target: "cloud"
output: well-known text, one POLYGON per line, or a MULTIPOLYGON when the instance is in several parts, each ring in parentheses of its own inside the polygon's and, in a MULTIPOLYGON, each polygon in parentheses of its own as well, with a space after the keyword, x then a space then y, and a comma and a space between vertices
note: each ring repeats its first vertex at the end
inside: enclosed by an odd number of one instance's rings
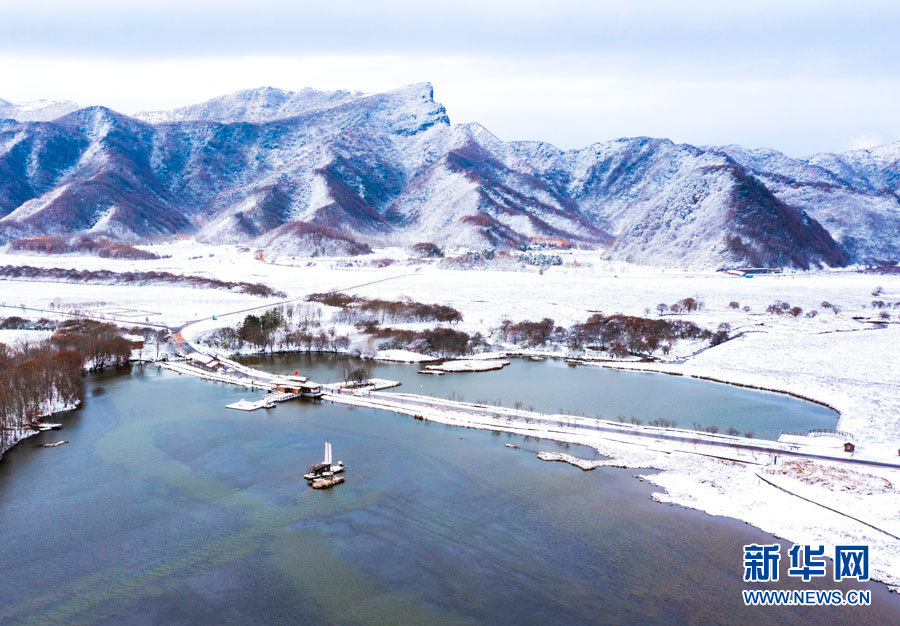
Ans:
POLYGON ((790 3, 759 0, 749 3, 645 0, 631 4, 574 0, 499 2, 460 0, 449 4, 402 0, 359 2, 257 0, 253 2, 161 0, 151 3, 97 1, 20 3, 5 8, 0 25, 0 53, 109 58, 149 59, 222 56, 298 56, 332 54, 374 54, 481 55, 539 59, 546 56, 583 55, 588 58, 615 56, 624 63, 664 73, 672 66, 692 67, 694 71, 749 74, 769 71, 871 73, 894 73, 900 53, 900 38, 894 36, 900 23, 900 4, 880 1, 857 4, 800 0, 790 3))
POLYGON ((885 140, 881 134, 873 132, 865 132, 851 138, 850 143, 850 148, 854 150, 866 149, 878 146, 884 144, 885 140))
POLYGON ((646 0, 629 4, 573 0, 501 2, 459 0, 451 4, 398 0, 377 3, 267 0, 132 3, 97 1, 21 3, 5 8, 0 28, 0 97, 17 101, 40 98, 71 99, 84 104, 103 104, 126 112, 179 106, 253 86, 381 91, 414 82, 430 81, 453 121, 478 121, 504 139, 541 139, 569 148, 621 136, 652 135, 698 144, 737 143, 778 148, 795 156, 848 147, 848 138, 873 133, 888 139, 896 137, 896 104, 900 99, 900 3, 876 1, 853 6, 844 2, 758 0, 751 3, 646 0))

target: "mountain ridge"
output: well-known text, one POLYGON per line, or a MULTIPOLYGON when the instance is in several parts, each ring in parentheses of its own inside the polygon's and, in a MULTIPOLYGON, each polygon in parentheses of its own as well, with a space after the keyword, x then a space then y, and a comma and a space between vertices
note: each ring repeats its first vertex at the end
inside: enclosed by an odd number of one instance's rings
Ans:
POLYGON ((419 83, 383 93, 284 91, 268 87, 245 90, 167 112, 128 116, 100 106, 72 110, 51 121, 0 122, 0 243, 38 235, 102 234, 136 243, 187 233, 208 242, 251 243, 302 253, 326 247, 351 254, 379 245, 409 245, 424 241, 472 249, 513 247, 535 236, 566 239, 578 246, 606 249, 610 257, 639 263, 709 267, 740 263, 810 267, 900 259, 900 141, 875 148, 794 159, 772 149, 736 146, 695 146, 652 137, 619 138, 568 151, 537 141, 503 142, 478 123, 452 124, 444 106, 434 100, 431 83, 419 83))

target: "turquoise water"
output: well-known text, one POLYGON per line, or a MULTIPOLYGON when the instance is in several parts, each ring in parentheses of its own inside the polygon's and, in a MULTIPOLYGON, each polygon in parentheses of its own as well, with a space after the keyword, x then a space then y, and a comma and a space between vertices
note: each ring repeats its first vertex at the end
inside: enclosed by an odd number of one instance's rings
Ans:
MULTIPOLYGON (((567 450, 562 444, 417 421, 389 413, 297 401, 251 413, 224 409, 225 405, 249 394, 246 390, 136 366, 131 371, 89 377, 90 394, 83 408, 61 417, 65 430, 42 434, 12 450, 0 464, 0 623, 260 623, 415 624, 758 623, 887 623, 900 617, 900 601, 878 584, 838 586, 872 588, 874 606, 866 609, 744 609, 741 599, 741 546, 773 538, 739 522, 650 501, 651 487, 634 479, 632 471, 604 468, 585 473, 566 464, 541 462, 530 451, 505 448, 506 441, 534 449, 567 450), (311 491, 301 478, 308 465, 320 459, 325 438, 348 465, 345 483, 327 491, 311 491), (71 443, 52 449, 37 449, 34 444, 65 438, 71 443)), ((805 587, 782 574, 782 586, 805 587)), ((810 584, 808 588, 835 587, 833 583, 810 584)))

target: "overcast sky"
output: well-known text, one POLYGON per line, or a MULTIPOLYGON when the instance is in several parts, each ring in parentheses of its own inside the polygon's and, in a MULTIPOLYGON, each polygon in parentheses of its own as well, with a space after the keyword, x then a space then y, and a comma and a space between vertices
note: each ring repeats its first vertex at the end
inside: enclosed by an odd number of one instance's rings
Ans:
POLYGON ((453 122, 478 121, 504 140, 538 139, 568 148, 624 136, 651 135, 696 144, 737 144, 778 148, 792 156, 870 146, 900 139, 900 2, 722 1, 640 1, 608 3, 571 0, 496 2, 487 0, 355 2, 289 0, 217 1, 159 0, 138 5, 125 1, 0 1, 0 98, 17 102, 40 98, 74 100, 82 104, 103 104, 127 113, 184 105, 243 88, 269 85, 285 89, 313 88, 382 91, 415 82, 430 81, 453 122))

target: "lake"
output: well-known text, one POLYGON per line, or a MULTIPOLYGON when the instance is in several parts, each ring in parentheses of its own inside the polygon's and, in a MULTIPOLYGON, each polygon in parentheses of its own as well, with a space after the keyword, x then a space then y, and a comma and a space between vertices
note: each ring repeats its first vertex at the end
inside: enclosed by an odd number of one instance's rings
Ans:
MULTIPOLYGON (((504 369, 478 373, 458 373, 441 376, 416 374, 421 365, 377 362, 373 367, 373 376, 403 382, 400 391, 487 404, 498 402, 511 408, 519 401, 522 407, 550 413, 576 413, 613 420, 635 417, 646 423, 659 417, 674 421, 682 428, 691 428, 695 424, 718 427, 722 433, 732 426, 742 433, 753 432, 755 438, 777 439, 782 430, 800 432, 820 428, 835 428, 839 416, 832 409, 781 394, 762 392, 689 378, 660 374, 616 370, 593 366, 570 366, 562 360, 550 359, 540 362, 516 358, 504 369)), ((345 363, 357 361, 344 355, 284 354, 242 358, 242 362, 265 371, 284 373, 300 372, 319 382, 340 381, 345 363)))
MULTIPOLYGON (((60 418, 66 429, 37 436, 12 449, 0 464, 0 623, 235 623, 440 624, 725 623, 778 622, 888 623, 900 616, 900 601, 879 584, 798 583, 786 577, 771 587, 872 589, 873 607, 854 609, 745 608, 742 604, 742 545, 773 540, 744 523, 650 501, 653 488, 632 478, 635 472, 604 467, 587 473, 565 464, 540 462, 531 451, 505 448, 505 442, 590 456, 585 448, 417 421, 400 415, 325 403, 289 402, 271 410, 249 413, 224 409, 226 404, 255 393, 137 365, 122 370, 89 376, 85 406, 60 418), (308 465, 320 460, 326 437, 347 466, 345 483, 327 491, 311 491, 301 477, 308 465), (51 449, 36 448, 35 444, 66 438, 70 444, 51 449)), ((407 376, 407 386, 441 395, 449 384, 467 399, 490 399, 492 389, 548 409, 560 401, 590 409, 560 394, 489 384, 491 373, 456 377, 407 376)), ((340 363, 328 357, 292 357, 276 365, 308 363, 311 371, 339 371, 340 363)), ((657 402, 656 383, 677 379, 636 375, 612 386, 645 385, 645 399, 657 402)), ((560 374, 582 377, 607 375, 600 369, 558 367, 560 374)), ((697 383, 713 393, 749 393, 717 385, 697 383)), ((556 364, 520 363, 540 376, 556 364)), ((691 407, 667 407, 676 415, 696 415, 698 400, 691 407)), ((378 366, 378 375, 412 367, 378 366)), ((758 393, 760 402, 791 400, 758 393)), ((639 400, 612 410, 637 411, 639 400)), ((610 390, 595 392, 609 400, 610 390)))

